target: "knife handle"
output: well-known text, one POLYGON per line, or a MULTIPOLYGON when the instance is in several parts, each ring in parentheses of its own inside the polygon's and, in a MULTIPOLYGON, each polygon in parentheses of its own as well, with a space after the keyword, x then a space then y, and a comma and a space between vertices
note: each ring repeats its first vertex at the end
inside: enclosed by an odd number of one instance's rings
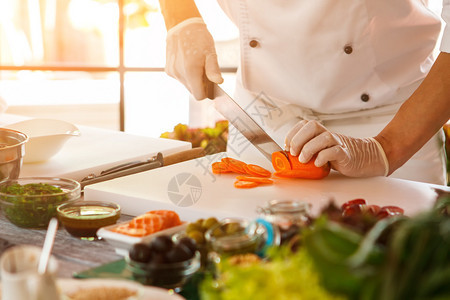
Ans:
POLYGON ((193 159, 198 158, 205 156, 205 150, 201 147, 197 147, 188 150, 182 151, 169 155, 163 157, 163 166, 165 166, 193 159))

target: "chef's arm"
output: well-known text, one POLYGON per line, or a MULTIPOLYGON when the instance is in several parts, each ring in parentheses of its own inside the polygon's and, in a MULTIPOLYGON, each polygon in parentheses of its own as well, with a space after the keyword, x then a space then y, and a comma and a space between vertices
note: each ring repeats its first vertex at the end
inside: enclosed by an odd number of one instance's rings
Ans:
POLYGON ((389 175, 401 166, 431 138, 450 118, 450 53, 441 52, 427 76, 419 87, 413 94, 401 107, 393 119, 375 138, 383 147, 389 163, 389 175))
POLYGON ((165 70, 167 74, 181 82, 198 101, 207 98, 211 82, 219 84, 223 82, 215 48, 214 40, 202 19, 194 0, 160 0, 161 9, 164 17, 167 30, 166 47, 166 65, 165 70))
POLYGON ((403 105, 388 125, 375 138, 355 138, 331 132, 318 122, 302 120, 294 126, 286 136, 286 149, 294 156, 298 156, 299 162, 306 163, 316 154, 315 165, 319 167, 329 162, 334 169, 347 176, 356 177, 387 176, 401 166, 431 138, 450 118, 450 53, 442 52, 435 62, 428 75, 419 87, 403 105))
POLYGON ((160 5, 162 13, 163 14, 167 30, 171 29, 171 28, 185 20, 191 18, 201 17, 201 16, 195 3, 194 0, 159 0, 160 5))

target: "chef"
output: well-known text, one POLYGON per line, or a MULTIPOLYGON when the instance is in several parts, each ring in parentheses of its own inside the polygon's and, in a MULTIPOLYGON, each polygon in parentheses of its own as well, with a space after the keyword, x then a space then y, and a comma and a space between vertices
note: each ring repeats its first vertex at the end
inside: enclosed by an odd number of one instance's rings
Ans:
MULTIPOLYGON (((218 0, 219 4, 239 28, 240 36, 241 61, 237 74, 235 98, 281 146, 286 142, 290 151, 299 154, 301 147, 292 147, 289 143, 304 122, 320 124, 335 135, 336 144, 345 144, 340 139, 369 137, 377 134, 388 124, 404 101, 410 97, 423 81, 434 62, 433 52, 441 27, 440 18, 428 9, 425 1, 420 0, 336 1, 332 0, 314 1, 287 0, 282 2, 271 0, 218 0)), ((204 99, 206 95, 206 81, 222 82, 213 40, 192 0, 160 0, 168 31, 166 72, 181 81, 197 99, 204 99)), ((405 164, 393 173, 394 177, 440 184, 445 184, 445 159, 443 145, 443 130, 436 134, 405 164)), ((232 134, 228 142, 229 151, 237 153, 243 160, 250 160, 254 150, 232 134)), ((444 0, 443 17, 448 18, 450 0, 444 0)), ((383 147, 374 139, 368 139, 380 151, 383 147)), ((389 171, 385 172, 369 175, 388 175, 389 171)))

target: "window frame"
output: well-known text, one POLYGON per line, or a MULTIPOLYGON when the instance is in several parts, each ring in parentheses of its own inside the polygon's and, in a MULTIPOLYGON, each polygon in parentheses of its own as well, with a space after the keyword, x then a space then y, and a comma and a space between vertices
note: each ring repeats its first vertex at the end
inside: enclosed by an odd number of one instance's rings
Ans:
MULTIPOLYGON (((95 66, 78 66, 75 64, 70 66, 44 65, 24 65, 20 66, 4 65, 0 64, 0 71, 20 71, 24 70, 31 71, 59 71, 66 72, 79 71, 92 73, 99 72, 115 72, 119 74, 119 85, 120 83, 119 92, 119 131, 125 131, 125 72, 163 72, 165 71, 163 67, 129 67, 125 66, 124 57, 125 16, 124 11, 124 0, 118 0, 119 27, 118 31, 119 39, 119 63, 117 67, 95 66)), ((238 68, 230 67, 228 68, 221 68, 221 72, 236 72, 238 68)))

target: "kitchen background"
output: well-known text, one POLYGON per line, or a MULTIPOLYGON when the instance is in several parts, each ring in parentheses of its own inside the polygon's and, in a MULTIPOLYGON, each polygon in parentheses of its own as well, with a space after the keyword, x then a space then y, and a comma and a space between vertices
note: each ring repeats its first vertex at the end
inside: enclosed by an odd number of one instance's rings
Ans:
MULTIPOLYGON (((164 73, 166 31, 157 0, 0 0, 0 96, 8 102, 9 107, 7 112, 35 117, 61 118, 74 123, 121 130, 135 134, 157 137, 163 132, 171 131, 177 123, 189 124, 195 127, 212 126, 217 117, 208 106, 208 100, 201 104, 189 99, 189 95, 182 85, 164 73)), ((227 86, 232 90, 239 55, 237 30, 220 9, 215 1, 202 0, 197 3, 217 43, 217 49, 227 86)))
MULTIPOLYGON (((163 132, 173 131, 177 123, 185 124, 192 128, 214 127, 220 117, 210 105, 210 101, 194 101, 182 85, 164 73, 166 30, 157 0, 0 0, 0 96, 6 100, 9 106, 6 112, 34 117, 57 118, 78 124, 125 131, 129 133, 154 137, 159 137, 163 132)), ((215 40, 220 64, 225 80, 225 88, 232 93, 239 56, 238 31, 221 10, 215 0, 195 0, 215 40)), ((429 0, 431 10, 440 15, 442 0, 429 0)), ((183 135, 186 127, 176 129, 183 135)), ((173 134, 164 136, 178 137, 173 134)))

